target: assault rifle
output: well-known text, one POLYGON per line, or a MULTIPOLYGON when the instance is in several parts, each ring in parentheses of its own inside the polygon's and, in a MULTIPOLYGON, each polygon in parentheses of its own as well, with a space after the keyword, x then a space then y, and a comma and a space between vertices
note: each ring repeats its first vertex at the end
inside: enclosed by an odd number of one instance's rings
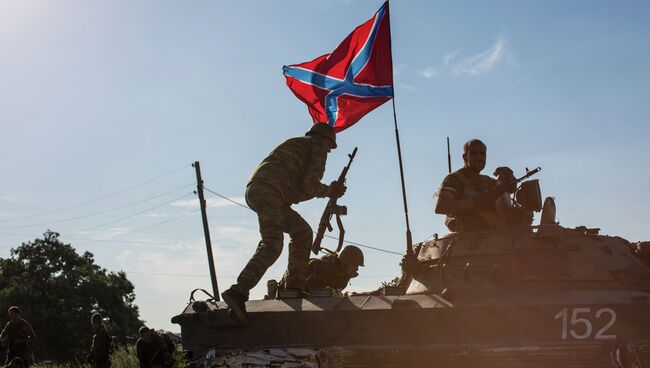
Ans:
MULTIPOLYGON (((519 178, 514 178, 506 182, 502 182, 492 189, 483 193, 483 197, 487 202, 492 203, 499 197, 517 187, 517 185, 542 170, 540 166, 534 169, 526 172, 526 174, 519 178)), ((505 225, 504 220, 499 218, 493 211, 480 210, 475 212, 475 214, 488 223, 494 226, 501 227, 505 225)))
POLYGON ((511 188, 516 187, 516 185, 527 179, 540 171, 541 171, 541 167, 536 167, 538 168, 528 171, 528 169, 526 174, 519 178, 514 178, 507 182, 503 182, 499 184, 495 187, 485 194, 491 198, 495 198, 499 197, 507 192, 509 192, 511 188))
MULTIPOLYGON (((338 247, 334 253, 338 253, 342 247, 345 231, 340 216, 347 215, 347 206, 337 204, 338 197, 335 198, 330 198, 321 217, 316 235, 313 243, 311 249, 314 254, 318 254, 321 248, 321 243, 324 237, 325 229, 331 232, 333 229, 331 225, 331 220, 332 216, 336 216, 336 220, 339 231, 338 247)), ((350 161, 343 169, 336 182, 341 185, 345 184, 347 174, 354 158, 357 152, 358 147, 355 147, 352 153, 348 155, 350 161)))

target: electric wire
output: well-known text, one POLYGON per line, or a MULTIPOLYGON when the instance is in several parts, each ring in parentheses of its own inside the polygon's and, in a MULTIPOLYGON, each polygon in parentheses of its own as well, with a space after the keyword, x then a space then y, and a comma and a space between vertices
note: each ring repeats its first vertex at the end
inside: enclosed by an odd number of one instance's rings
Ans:
POLYGON ((138 232, 159 226, 193 215, 197 214, 201 211, 199 210, 190 212, 176 216, 176 217, 159 222, 129 231, 104 238, 100 239, 96 239, 83 243, 78 243, 77 246, 86 245, 90 244, 97 241, 107 241, 121 236, 138 232))
MULTIPOLYGON (((110 237, 97 239, 78 237, 73 237, 62 235, 62 238, 66 241, 79 241, 84 243, 73 244, 76 246, 79 244, 86 244, 96 242, 108 242, 141 245, 149 247, 172 248, 182 247, 184 245, 177 243, 167 243, 155 241, 133 240, 123 240, 125 239, 114 240, 110 237)), ((0 236, 25 237, 31 237, 35 234, 0 233, 0 236)), ((183 216, 177 216, 163 222, 166 223, 173 221, 183 216)), ((20 247, 20 245, 14 246, 0 246, 0 249, 20 247)), ((122 235, 125 233, 115 234, 117 235, 122 235)))
POLYGON ((204 186, 203 188, 207 191, 232 203, 247 209, 252 210, 249 206, 243 204, 229 198, 216 192, 215 192, 204 186))
MULTIPOLYGON (((402 253, 392 251, 355 242, 349 240, 345 240, 347 243, 361 247, 377 251, 396 255, 403 256, 402 253)), ((203 189, 224 199, 237 205, 247 209, 252 210, 251 208, 243 204, 231 199, 208 188, 204 184, 203 189)), ((337 240, 340 238, 324 234, 324 237, 335 240, 337 240)), ((312 232, 316 233, 315 231, 312 232)))
MULTIPOLYGON (((200 278, 209 277, 209 274, 193 274, 173 273, 151 272, 130 271, 122 270, 127 274, 139 275, 150 276, 158 276, 181 277, 193 277, 200 278)), ((395 277, 390 275, 359 275, 354 278, 380 278, 395 277)), ((239 276, 235 275, 220 275, 220 277, 231 278, 235 278, 239 276)))
POLYGON ((194 192, 189 192, 191 193, 186 193, 180 196, 152 207, 146 209, 118 219, 91 227, 80 231, 81 232, 92 230, 109 225, 137 216, 158 208, 169 204, 179 200, 190 195, 194 194, 194 192))
POLYGON ((143 182, 118 191, 82 202, 68 206, 48 211, 30 215, 16 218, 0 220, 0 223, 12 222, 41 216, 45 215, 59 212, 78 207, 112 197, 123 193, 143 186, 150 183, 172 175, 188 167, 188 165, 184 165, 166 173, 147 180, 143 182))
POLYGON ((195 183, 191 183, 177 188, 173 190, 160 194, 141 200, 129 203, 116 207, 83 215, 76 216, 62 219, 49 221, 40 223, 21 225, 17 225, 4 227, 0 228, 0 230, 14 229, 47 225, 60 223, 72 221, 95 216, 126 208, 162 197, 178 191, 191 186, 195 185, 195 183))

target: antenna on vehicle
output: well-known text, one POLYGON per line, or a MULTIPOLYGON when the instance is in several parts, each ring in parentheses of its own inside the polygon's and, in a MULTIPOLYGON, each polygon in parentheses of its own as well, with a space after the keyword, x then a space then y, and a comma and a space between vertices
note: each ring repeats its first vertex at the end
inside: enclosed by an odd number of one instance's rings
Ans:
POLYGON ((451 175, 452 170, 451 165, 450 145, 450 141, 448 136, 447 138, 447 142, 448 164, 448 171, 451 175))

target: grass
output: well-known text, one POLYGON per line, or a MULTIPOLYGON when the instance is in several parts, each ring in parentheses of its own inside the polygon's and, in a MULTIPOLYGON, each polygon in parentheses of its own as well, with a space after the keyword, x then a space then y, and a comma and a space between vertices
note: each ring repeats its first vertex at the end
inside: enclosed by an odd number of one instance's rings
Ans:
MULTIPOLYGON (((139 362, 136 355, 135 346, 133 345, 129 345, 125 346, 119 346, 112 352, 111 359, 111 368, 139 368, 139 362)), ((73 362, 67 363, 52 363, 40 362, 31 366, 34 368, 69 368, 73 367, 90 368, 90 365, 86 363, 73 362)), ((178 348, 174 355, 174 368, 184 368, 186 364, 183 358, 182 353, 178 348)))

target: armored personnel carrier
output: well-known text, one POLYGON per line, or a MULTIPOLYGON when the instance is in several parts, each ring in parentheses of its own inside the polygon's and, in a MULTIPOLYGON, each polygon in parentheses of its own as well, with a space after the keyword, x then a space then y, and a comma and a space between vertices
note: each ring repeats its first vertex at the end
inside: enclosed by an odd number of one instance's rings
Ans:
MULTIPOLYGON (((386 288, 378 292, 337 297, 275 298, 247 302, 251 325, 243 326, 231 320, 224 302, 193 301, 171 321, 180 324, 184 346, 192 365, 208 367, 650 367, 650 243, 632 244, 623 238, 598 234, 598 229, 562 227, 555 222, 554 201, 546 199, 540 224, 492 230, 453 233, 415 245, 416 262, 405 270, 401 287, 386 288)), ((521 186, 531 193, 516 193, 514 206, 542 208, 529 199, 539 197, 539 185, 521 186)))

